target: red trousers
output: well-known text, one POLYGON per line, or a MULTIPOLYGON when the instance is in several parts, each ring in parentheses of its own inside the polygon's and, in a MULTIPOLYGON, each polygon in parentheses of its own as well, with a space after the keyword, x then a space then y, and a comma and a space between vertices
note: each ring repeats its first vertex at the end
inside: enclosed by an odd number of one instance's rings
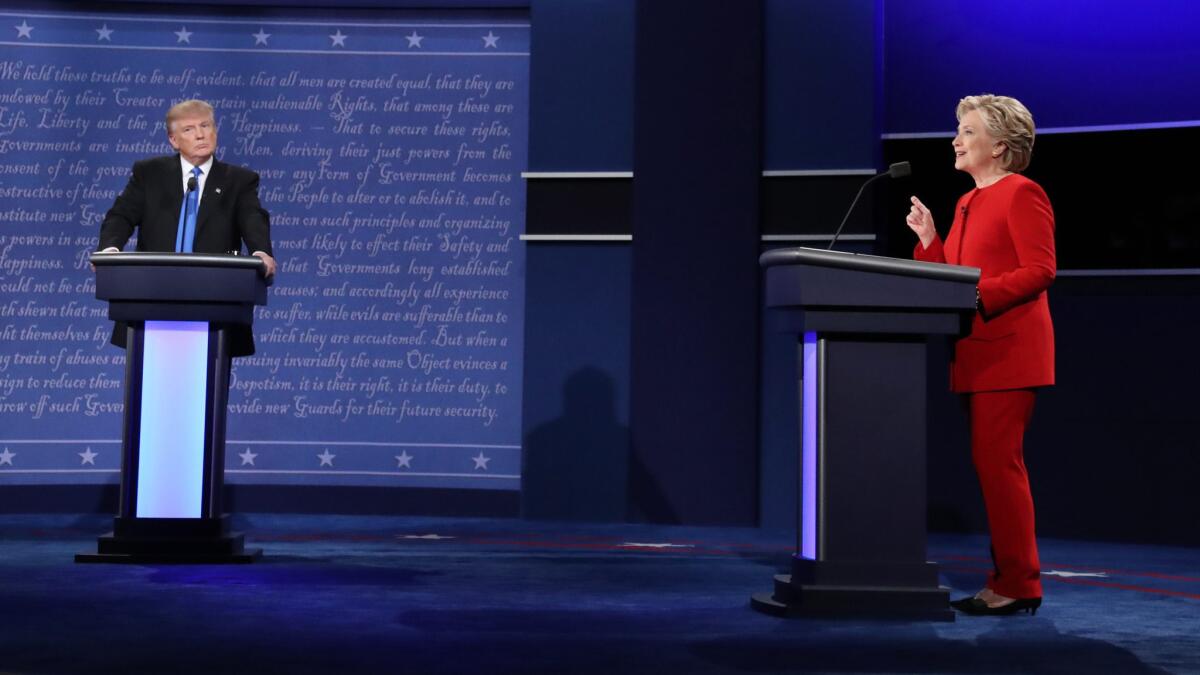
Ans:
POLYGON ((986 585, 995 593, 1012 598, 1041 597, 1040 566, 1035 536, 1034 510, 1027 472, 1023 459, 1023 437, 1031 419, 1036 393, 1030 389, 970 393, 965 396, 969 414, 973 460, 982 489, 990 528, 994 568, 986 585))

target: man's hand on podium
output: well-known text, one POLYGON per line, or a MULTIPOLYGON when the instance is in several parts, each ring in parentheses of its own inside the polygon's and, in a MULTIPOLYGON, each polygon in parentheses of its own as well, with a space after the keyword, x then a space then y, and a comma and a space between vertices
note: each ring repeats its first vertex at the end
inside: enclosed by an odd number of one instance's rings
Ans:
MULTIPOLYGON (((120 252, 120 249, 116 247, 108 247, 99 252, 101 253, 120 252)), ((94 264, 89 263, 93 274, 96 270, 96 269, 94 264)))
POLYGON ((252 255, 259 258, 264 261, 266 268, 265 277, 269 278, 275 275, 276 269, 276 263, 273 257, 262 251, 256 251, 252 253, 252 255))

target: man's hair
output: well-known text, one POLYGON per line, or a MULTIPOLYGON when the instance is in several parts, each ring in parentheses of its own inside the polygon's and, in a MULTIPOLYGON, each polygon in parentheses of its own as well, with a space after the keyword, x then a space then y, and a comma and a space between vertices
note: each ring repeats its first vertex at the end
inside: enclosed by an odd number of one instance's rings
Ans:
POLYGON ((172 126, 173 122, 182 118, 196 116, 207 117, 215 121, 215 116, 213 107, 208 103, 202 100, 194 99, 189 99, 176 104, 169 109, 166 114, 166 126, 168 133, 172 133, 172 126))

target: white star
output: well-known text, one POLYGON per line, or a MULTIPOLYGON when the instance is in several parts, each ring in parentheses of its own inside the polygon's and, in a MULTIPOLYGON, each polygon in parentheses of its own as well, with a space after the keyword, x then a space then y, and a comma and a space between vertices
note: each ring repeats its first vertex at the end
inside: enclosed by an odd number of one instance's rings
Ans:
POLYGON ((10 452, 6 446, 4 451, 0 453, 0 465, 7 464, 11 466, 13 465, 12 458, 19 454, 10 452))
POLYGON ((333 466, 333 459, 337 455, 329 453, 327 448, 322 451, 324 452, 316 456, 320 459, 320 466, 333 466))
POLYGON ((105 23, 101 28, 95 29, 98 34, 98 40, 107 41, 111 41, 111 36, 114 31, 108 28, 105 23))
POLYGON ((348 36, 341 33, 340 28, 339 28, 336 33, 328 36, 332 41, 331 47, 342 46, 340 47, 345 47, 345 41, 348 36))
POLYGON ((254 460, 258 455, 258 453, 254 453, 247 447, 244 452, 237 455, 242 459, 242 467, 248 464, 252 466, 256 466, 254 460))
POLYGON ((272 35, 265 32, 260 26, 259 33, 251 34, 255 39, 255 45, 268 45, 268 39, 272 35))
POLYGON ((31 32, 34 27, 27 24, 26 20, 23 20, 22 24, 18 26, 14 26, 18 31, 17 39, 24 37, 25 38, 31 39, 31 32))
POLYGON ((421 42, 425 37, 418 35, 414 28, 414 30, 409 36, 404 36, 407 41, 408 39, 408 48, 412 48, 415 47, 420 48, 422 47, 421 42))
POLYGON ((95 466, 94 458, 100 454, 93 452, 88 446, 84 452, 77 453, 81 458, 81 466, 87 464, 95 466))
POLYGON ((1053 571, 1041 573, 1046 576, 1055 576, 1067 578, 1076 577, 1108 577, 1107 573, 1100 572, 1098 573, 1083 573, 1055 570, 1051 570, 1053 571))
POLYGON ((488 469, 487 465, 491 458, 485 457, 481 450, 478 456, 471 458, 475 464, 474 469, 482 469, 486 471, 488 469))
POLYGON ((177 43, 185 43, 190 44, 190 38, 193 33, 187 30, 186 26, 182 26, 180 31, 175 31, 174 33, 177 37, 177 43))
POLYGON ((484 48, 497 48, 497 43, 499 36, 494 35, 492 31, 489 30, 489 33, 481 38, 484 40, 484 48))
POLYGON ((411 468, 411 464, 412 456, 408 455, 406 451, 402 451, 402 455, 396 455, 395 457, 398 462, 397 468, 411 468))

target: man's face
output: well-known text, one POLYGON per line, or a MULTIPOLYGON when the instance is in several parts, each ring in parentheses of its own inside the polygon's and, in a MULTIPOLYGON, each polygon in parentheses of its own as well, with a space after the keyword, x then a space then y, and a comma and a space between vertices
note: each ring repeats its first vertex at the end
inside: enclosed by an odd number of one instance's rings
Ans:
POLYGON ((201 165, 214 154, 217 144, 217 131, 214 119, 210 116, 189 115, 180 118, 172 122, 168 131, 168 139, 172 147, 179 151, 183 158, 193 165, 201 165))

